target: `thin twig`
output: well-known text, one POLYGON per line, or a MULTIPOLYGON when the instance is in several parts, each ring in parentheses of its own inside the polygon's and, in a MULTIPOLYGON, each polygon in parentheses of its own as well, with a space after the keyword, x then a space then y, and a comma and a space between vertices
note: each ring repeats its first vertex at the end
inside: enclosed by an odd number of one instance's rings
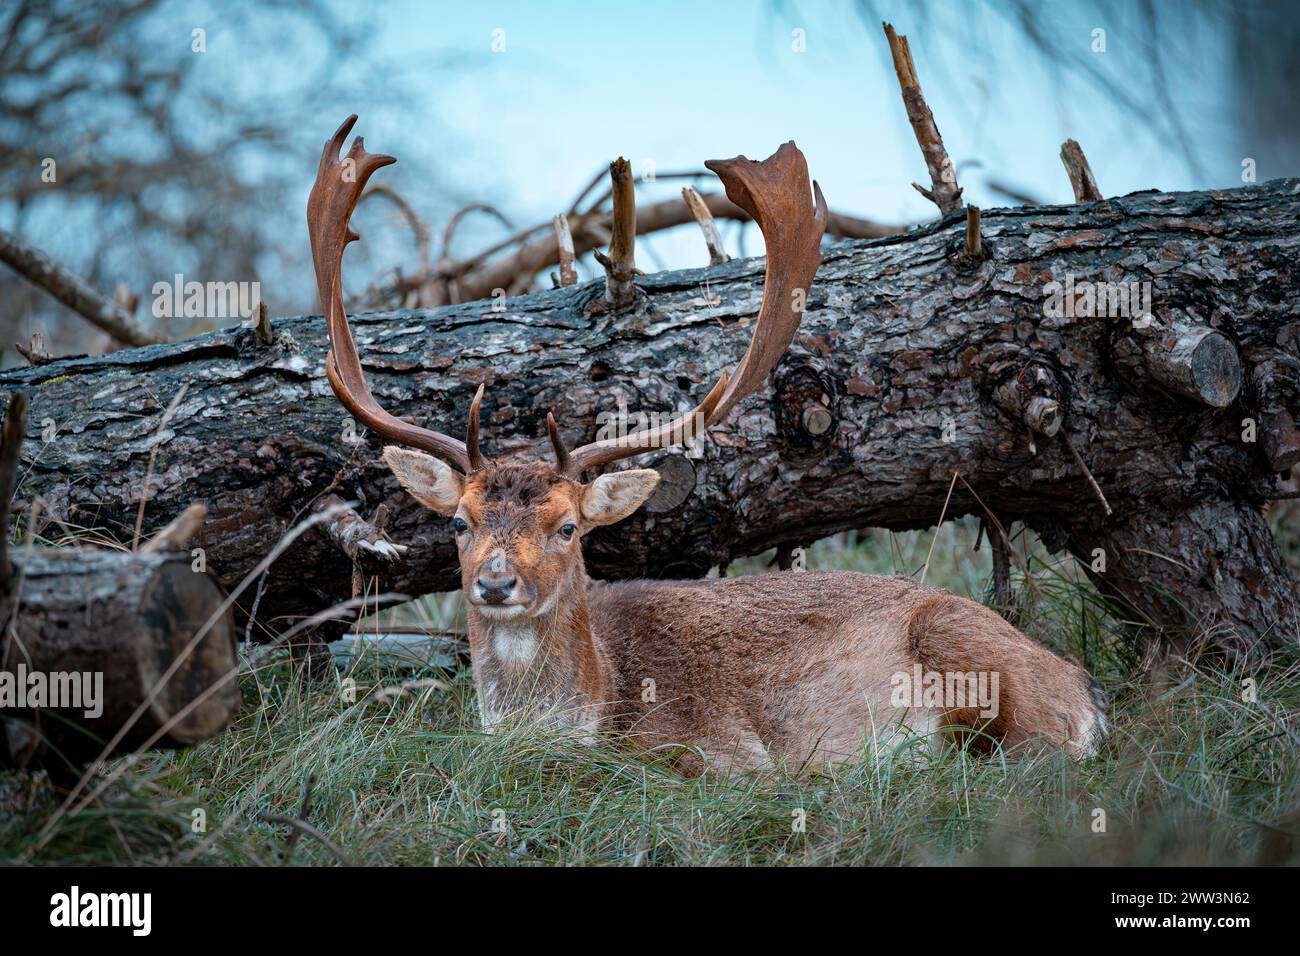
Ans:
POLYGON ((358 206, 368 198, 375 197, 387 199, 399 212, 407 222, 416 238, 421 272, 427 271, 430 259, 430 236, 428 226, 404 198, 390 186, 377 183, 369 186, 357 202, 358 206))
MULTIPOLYGON (((290 832, 285 839, 286 850, 284 856, 284 863, 288 863, 303 833, 310 832, 308 827, 296 825, 300 823, 306 825, 311 810, 313 793, 316 780, 315 774, 310 774, 306 782, 304 796, 296 817, 268 814, 262 814, 258 817, 264 822, 290 825, 290 832)), ((333 845, 324 840, 319 833, 314 833, 327 847, 334 851, 333 845)), ((351 865, 349 861, 343 865, 351 865)))
POLYGON ((1112 510, 1102 490, 1071 440, 1065 432, 1061 432, 1064 442, 1071 453, 1077 466, 1085 477, 1107 516, 1112 515, 1112 510))
POLYGON ((922 572, 920 583, 924 583, 935 545, 941 531, 949 502, 960 472, 955 470, 943 505, 936 530, 932 540, 922 572))
POLYGON ((509 230, 514 228, 508 217, 489 204, 477 202, 465 206, 455 212, 446 225, 442 239, 442 258, 449 258, 452 240, 459 224, 468 214, 476 212, 484 213, 494 218, 509 230))
POLYGON ((581 203, 599 184, 606 174, 606 168, 601 168, 594 175, 584 188, 575 198, 567 211, 567 215, 572 216, 576 214, 581 203))
POLYGON ((343 850, 311 824, 295 817, 277 814, 260 814, 259 819, 265 823, 286 825, 295 830, 306 833, 314 838, 324 846, 335 858, 340 865, 346 867, 356 867, 355 863, 343 850))

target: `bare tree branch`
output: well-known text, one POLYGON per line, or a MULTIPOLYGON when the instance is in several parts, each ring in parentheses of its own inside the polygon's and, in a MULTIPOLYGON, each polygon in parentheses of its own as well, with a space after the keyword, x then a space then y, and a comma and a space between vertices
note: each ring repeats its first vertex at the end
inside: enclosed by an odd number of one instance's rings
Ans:
POLYGON ((165 340, 142 331, 127 312, 115 302, 95 289, 83 279, 60 266, 44 253, 24 243, 11 233, 0 229, 0 258, 16 272, 122 344, 136 346, 158 343, 165 340))

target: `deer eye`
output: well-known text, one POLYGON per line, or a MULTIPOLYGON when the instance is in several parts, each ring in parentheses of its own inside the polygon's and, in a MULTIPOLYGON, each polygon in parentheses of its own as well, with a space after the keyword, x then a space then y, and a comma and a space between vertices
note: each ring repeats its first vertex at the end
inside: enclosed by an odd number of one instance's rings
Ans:
POLYGON ((453 518, 451 524, 453 529, 456 534, 461 534, 468 530, 468 524, 460 517, 458 516, 453 518))
POLYGON ((576 531, 576 525, 571 522, 563 525, 560 529, 560 533, 566 538, 570 538, 576 531))

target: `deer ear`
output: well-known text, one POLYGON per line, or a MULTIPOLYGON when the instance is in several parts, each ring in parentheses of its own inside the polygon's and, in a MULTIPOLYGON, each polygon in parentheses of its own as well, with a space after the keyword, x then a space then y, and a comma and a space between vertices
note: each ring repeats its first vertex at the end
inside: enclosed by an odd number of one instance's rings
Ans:
POLYGON ((465 478, 443 461, 424 453, 396 446, 386 446, 383 451, 383 458, 404 489, 422 505, 440 514, 451 517, 455 513, 465 489, 465 478))
POLYGON ((626 518, 639 508, 648 498, 660 479, 659 472, 648 469, 634 469, 600 476, 585 487, 581 505, 582 517, 592 526, 608 525, 626 518))

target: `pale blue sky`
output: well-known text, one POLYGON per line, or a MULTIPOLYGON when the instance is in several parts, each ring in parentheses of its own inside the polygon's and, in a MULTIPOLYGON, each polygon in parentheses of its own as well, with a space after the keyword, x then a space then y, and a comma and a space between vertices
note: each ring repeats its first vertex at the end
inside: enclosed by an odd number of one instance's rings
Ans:
MULTIPOLYGON (((152 15, 137 48, 189 55, 192 29, 207 30, 207 51, 192 62, 205 89, 250 111, 261 109, 255 92, 273 89, 312 114, 283 118, 304 147, 301 154, 247 153, 229 161, 286 168, 292 186, 265 208, 266 249, 257 266, 278 312, 316 308, 302 211, 315 173, 314 151, 348 113, 357 112, 369 148, 398 155, 400 165, 380 171, 376 181, 394 186, 432 226, 436 242, 452 210, 472 200, 494 203, 519 226, 548 222, 595 173, 621 154, 641 173, 649 160, 664 172, 742 153, 762 159, 788 138, 798 142, 833 209, 886 222, 915 223, 934 219, 936 209, 909 187, 927 176, 902 105, 879 20, 885 17, 909 37, 918 72, 969 200, 985 208, 1014 204, 986 186, 992 177, 1046 203, 1072 200, 1057 151, 1067 135, 1081 141, 1104 194, 1240 185, 1242 158, 1252 154, 1232 122, 1255 104, 1232 101, 1231 33, 1190 2, 1153 0, 1162 24, 1154 37, 1131 0, 1056 0, 1035 4, 1033 26, 1053 53, 1042 58, 1007 13, 1010 0, 877 0, 872 17, 854 0, 671 0, 619 6, 586 2, 357 2, 329 0, 339 19, 371 33, 358 54, 327 63, 344 91, 328 101, 312 84, 327 45, 301 18, 271 7, 250 18, 224 17, 220 1, 175 0, 152 15), (1075 54, 1126 90, 1147 116, 1124 112, 1090 86, 1054 73, 1051 64, 1075 54), (1199 172, 1192 169, 1164 125, 1149 119, 1169 113, 1153 81, 1152 42, 1162 51, 1165 84, 1197 150, 1199 172), (1095 28, 1106 31, 1106 52, 1091 53, 1095 28), (794 50, 797 29, 806 51, 794 50)), ((357 212, 366 243, 348 255, 348 288, 362 289, 376 271, 417 266, 410 233, 388 206, 373 203, 357 212)), ((31 240, 74 268, 86 268, 85 230, 116 228, 96 207, 53 201, 25 225, 31 240)), ((691 224, 638 243, 638 264, 647 271, 704 264, 706 252, 691 224)), ((138 289, 196 267, 193 250, 177 249, 151 259, 162 274, 135 275, 129 234, 106 272, 138 289)), ((467 256, 504 235, 502 226, 484 217, 470 217, 458 232, 454 253, 467 256)), ((204 110, 180 113, 185 132, 200 146, 208 135, 204 110)), ((641 203, 677 195, 682 183, 668 181, 640 190, 641 203)), ((761 253, 761 236, 747 230, 745 253, 761 253)), ((736 255, 736 224, 723 224, 724 240, 736 255)), ((1260 181, 1298 172, 1260 167, 1260 181)))
MULTIPOLYGON (((425 123, 446 130, 427 143, 430 159, 461 197, 498 201, 520 222, 541 221, 567 203, 597 168, 619 154, 666 171, 741 152, 761 158, 787 138, 798 141, 833 208, 891 222, 931 219, 935 209, 908 186, 926 174, 907 123, 878 22, 865 20, 850 0, 778 5, 764 2, 662 2, 619 6, 578 3, 495 2, 453 6, 408 0, 367 11, 365 19, 378 28, 376 53, 419 81, 421 60, 441 64, 450 51, 459 54, 458 69, 432 68, 414 115, 362 117, 368 143, 382 149, 386 125, 400 124, 406 136, 425 123), (793 52, 792 30, 805 30, 806 53, 793 52), (494 30, 504 30, 505 52, 493 53, 494 30)), ((1170 86, 1199 146, 1203 177, 1196 179, 1174 144, 1155 138, 1145 123, 1121 112, 1085 86, 1056 83, 1017 27, 980 3, 940 3, 927 30, 912 3, 881 3, 879 8, 910 41, 917 69, 969 200, 986 207, 1010 203, 984 186, 990 175, 1047 201, 1070 202, 1069 184, 1056 154, 1067 135, 1081 141, 1106 195, 1147 188, 1178 189, 1240 184, 1241 147, 1218 119, 1227 116, 1224 41, 1208 23, 1193 33, 1195 72, 1180 72, 1184 59, 1170 52, 1170 86)), ((1157 110, 1136 19, 1123 12, 1102 16, 1091 2, 1042 4, 1038 27, 1052 43, 1088 51, 1102 68, 1157 110), (1106 52, 1091 54, 1093 30, 1106 29, 1106 52)), ((655 242, 671 265, 699 252, 680 237, 655 242)), ((664 183, 656 194, 671 195, 681 184, 664 183)))

